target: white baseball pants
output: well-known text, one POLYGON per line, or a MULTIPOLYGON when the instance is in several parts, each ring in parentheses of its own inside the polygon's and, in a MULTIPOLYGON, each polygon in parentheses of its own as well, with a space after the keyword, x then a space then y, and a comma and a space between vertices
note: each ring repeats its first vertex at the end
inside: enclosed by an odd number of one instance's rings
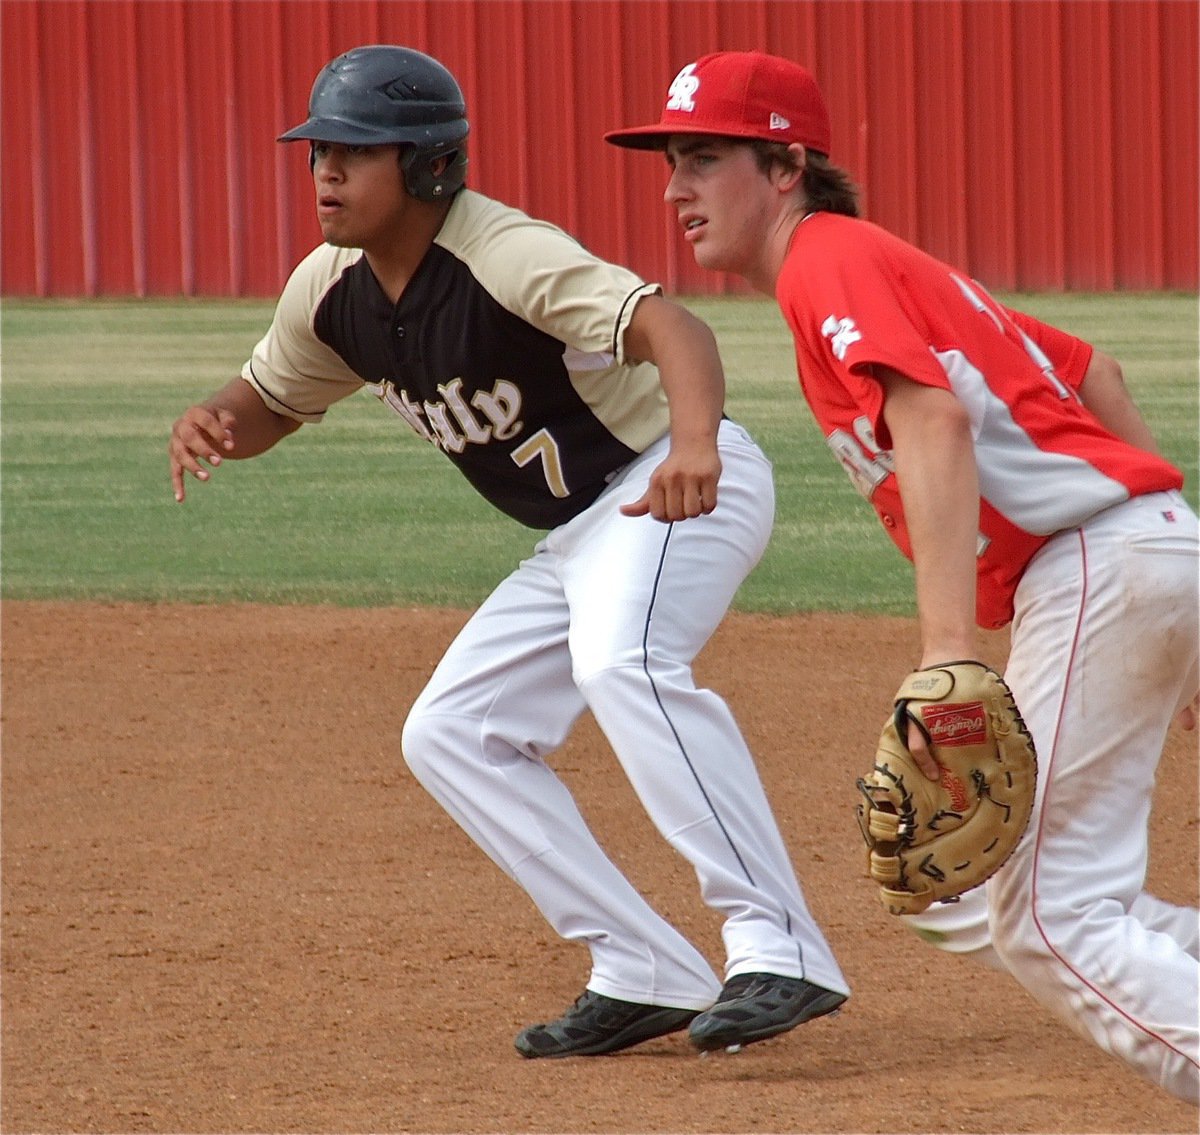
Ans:
POLYGON ((1039 794, 1029 832, 1014 855, 989 884, 989 906, 995 948, 1011 972, 1035 997, 1078 1032, 1182 1098, 1200 1103, 1200 964, 1197 960, 1197 910, 1170 906, 1144 891, 1154 778, 1170 721, 1200 686, 1200 546, 1196 518, 1177 493, 1155 493, 1107 509, 1078 530, 1056 535, 1033 559, 1019 587, 1007 678, 1039 750, 1039 794))
POLYGON ((1038 797, 1029 830, 1011 859, 983 890, 970 893, 959 906, 939 907, 907 920, 922 936, 949 950, 982 949, 986 928, 980 896, 986 892, 993 947, 1006 967, 1035 998, 1080 1034, 1181 1098, 1200 1104, 1200 915, 1195 908, 1171 905, 1144 891, 1153 783, 1169 724, 1200 686, 1200 550, 1196 518, 1178 493, 1155 493, 1109 508, 1078 529, 1058 534, 1033 557, 1018 590, 1006 678, 1034 739, 1039 759, 1038 797))
POLYGON ((756 970, 801 977, 841 994, 849 990, 831 951, 810 915, 751 756, 729 709, 716 693, 695 687, 691 665, 767 544, 775 502, 769 462, 742 427, 724 421, 718 436, 723 467, 717 508, 707 516, 672 524, 621 516, 618 506, 638 499, 668 449, 665 438, 636 459, 587 511, 548 534, 476 612, 446 653, 410 713, 403 732, 404 757, 419 781, 492 859, 525 890, 560 936, 588 945, 592 966, 587 988, 604 995, 649 1004, 704 1009, 714 1002, 721 983, 702 954, 647 903, 596 843, 568 790, 544 758, 561 745, 584 708, 591 710, 645 809, 665 839, 694 866, 704 902, 724 915, 725 977, 756 970))

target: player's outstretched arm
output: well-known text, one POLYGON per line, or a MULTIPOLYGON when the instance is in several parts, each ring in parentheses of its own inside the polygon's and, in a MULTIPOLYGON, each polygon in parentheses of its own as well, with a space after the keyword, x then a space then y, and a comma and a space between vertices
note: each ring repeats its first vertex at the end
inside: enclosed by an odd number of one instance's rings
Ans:
MULTIPOLYGON (((875 366, 875 375, 885 389, 883 416, 892 438, 896 474, 912 549, 922 649, 920 668, 976 657, 975 601, 976 597, 976 547, 980 510, 978 476, 969 421, 965 408, 950 391, 920 384, 889 368, 875 366)), ((931 779, 938 779, 938 767, 918 729, 911 727, 908 738, 909 748, 922 771, 931 779)))
POLYGON ((627 357, 656 364, 670 410, 670 452, 654 472, 647 491, 640 500, 621 507, 626 516, 652 515, 660 521, 684 520, 714 511, 721 468, 716 440, 724 405, 725 379, 715 339, 709 326, 679 305, 658 296, 647 296, 639 302, 625 334, 624 346, 627 357))
POLYGON ((176 501, 185 500, 184 474, 189 473, 199 481, 207 481, 211 475, 208 467, 216 468, 224 458, 241 459, 257 456, 297 429, 301 423, 272 412, 249 383, 238 377, 204 402, 187 409, 173 425, 168 447, 171 480, 176 501))

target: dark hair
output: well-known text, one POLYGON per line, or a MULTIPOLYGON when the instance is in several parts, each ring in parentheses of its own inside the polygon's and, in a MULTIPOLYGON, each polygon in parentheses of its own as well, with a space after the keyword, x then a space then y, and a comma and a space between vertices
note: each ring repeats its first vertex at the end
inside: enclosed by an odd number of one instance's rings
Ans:
MULTIPOLYGON (((806 161, 802 176, 802 184, 809 210, 813 212, 828 212, 855 217, 859 217, 858 189, 845 171, 831 163, 827 155, 812 149, 806 149, 806 161)), ((754 139, 749 142, 761 170, 766 174, 777 163, 786 169, 794 170, 797 164, 793 154, 783 144, 754 139)))

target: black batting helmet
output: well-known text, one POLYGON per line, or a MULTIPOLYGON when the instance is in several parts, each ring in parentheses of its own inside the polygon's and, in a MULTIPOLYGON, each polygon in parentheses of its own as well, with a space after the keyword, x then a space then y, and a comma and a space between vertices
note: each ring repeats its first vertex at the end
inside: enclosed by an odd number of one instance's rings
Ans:
POLYGON ((436 60, 414 49, 390 45, 372 45, 355 48, 331 60, 317 76, 309 100, 309 120, 279 136, 279 141, 305 140, 357 145, 401 144, 403 177, 409 194, 423 201, 446 199, 464 185, 467 163, 465 141, 469 130, 462 91, 452 74, 436 60), (431 165, 440 157, 451 158, 443 171, 435 176, 431 165))

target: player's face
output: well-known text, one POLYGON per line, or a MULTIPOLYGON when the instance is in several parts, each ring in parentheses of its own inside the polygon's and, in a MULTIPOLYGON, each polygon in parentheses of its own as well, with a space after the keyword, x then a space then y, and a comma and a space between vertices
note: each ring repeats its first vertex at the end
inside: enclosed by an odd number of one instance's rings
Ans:
POLYGON ((777 197, 749 147, 727 139, 678 135, 669 140, 666 153, 671 172, 664 199, 676 209, 685 240, 691 247, 697 263, 706 269, 750 275, 770 232, 777 197))
POLYGON ((325 240, 331 245, 369 250, 374 246, 394 240, 401 228, 406 211, 413 203, 404 188, 399 161, 399 147, 395 145, 358 146, 316 141, 313 150, 317 217, 325 240))

